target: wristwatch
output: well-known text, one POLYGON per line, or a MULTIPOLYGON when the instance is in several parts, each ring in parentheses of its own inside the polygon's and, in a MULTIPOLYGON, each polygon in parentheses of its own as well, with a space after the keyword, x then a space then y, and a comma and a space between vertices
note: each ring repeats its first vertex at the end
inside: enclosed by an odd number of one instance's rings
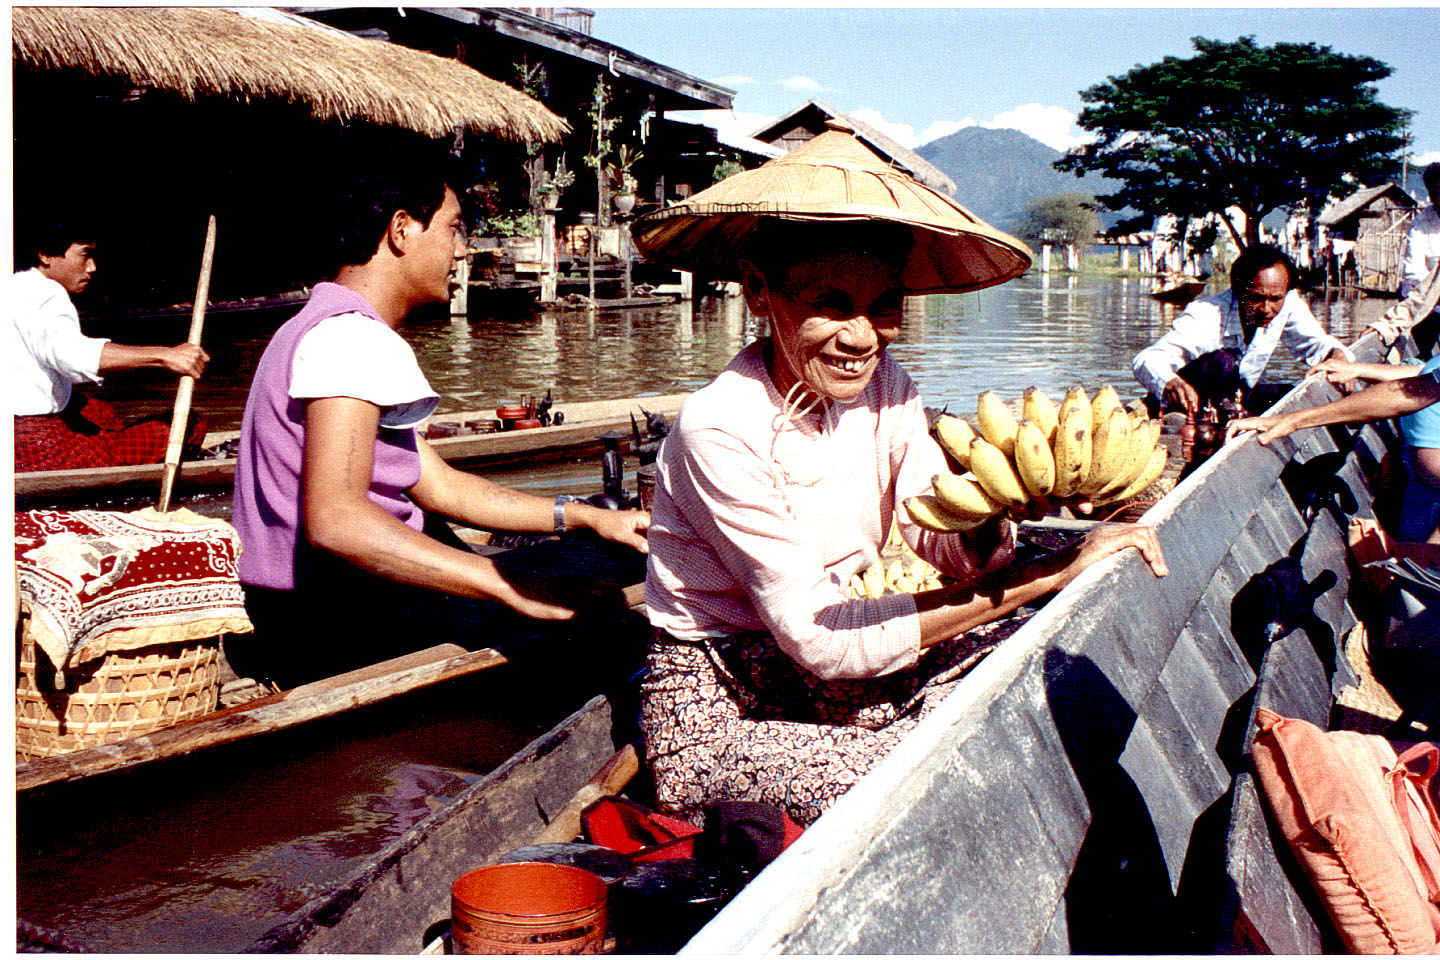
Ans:
POLYGON ((570 495, 561 494, 555 497, 553 510, 554 532, 558 534, 566 532, 566 525, 564 515, 564 508, 566 503, 579 500, 580 498, 570 495))

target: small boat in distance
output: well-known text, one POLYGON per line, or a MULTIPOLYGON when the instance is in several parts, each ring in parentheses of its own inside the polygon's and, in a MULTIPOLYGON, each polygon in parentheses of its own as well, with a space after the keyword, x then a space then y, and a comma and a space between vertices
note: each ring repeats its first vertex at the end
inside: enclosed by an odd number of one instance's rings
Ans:
POLYGON ((1197 298, 1205 289, 1207 278, 1173 273, 1161 275, 1155 279, 1155 287, 1149 295, 1153 298, 1163 302, 1184 305, 1197 298))

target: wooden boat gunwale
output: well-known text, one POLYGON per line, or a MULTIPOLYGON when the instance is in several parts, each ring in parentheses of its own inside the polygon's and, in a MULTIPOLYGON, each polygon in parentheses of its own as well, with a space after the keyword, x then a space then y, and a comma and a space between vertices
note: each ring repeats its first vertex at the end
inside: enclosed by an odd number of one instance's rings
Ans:
MULTIPOLYGON (((601 446, 599 435, 611 429, 629 434, 631 413, 643 424, 641 408, 673 418, 687 394, 672 394, 558 404, 553 409, 566 414, 566 423, 537 429, 454 436, 429 440, 430 445, 447 461, 473 466, 523 459, 572 455, 601 446)), ((13 489, 17 498, 70 495, 93 490, 96 495, 145 483, 159 483, 164 467, 163 463, 48 471, 15 472, 13 489)), ((221 487, 233 481, 236 460, 232 458, 188 461, 181 463, 176 488, 183 492, 221 487)), ((494 420, 494 407, 473 411, 438 413, 427 419, 421 427, 440 421, 494 420)), ((204 446, 209 450, 239 436, 237 430, 207 433, 204 446)))

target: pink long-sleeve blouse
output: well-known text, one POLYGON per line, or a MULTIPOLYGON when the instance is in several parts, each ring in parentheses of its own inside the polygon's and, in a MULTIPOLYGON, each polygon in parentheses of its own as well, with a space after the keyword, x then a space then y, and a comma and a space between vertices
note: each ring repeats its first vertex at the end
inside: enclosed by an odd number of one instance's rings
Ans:
MULTIPOLYGON (((886 355, 863 393, 853 401, 797 417, 788 415, 765 367, 764 340, 744 349, 716 379, 687 399, 658 457, 645 598, 652 624, 681 639, 696 640, 759 630, 770 632, 788 655, 821 679, 874 677, 913 667, 919 656, 920 631, 914 598, 903 594, 854 601, 849 596, 850 577, 874 563, 898 505, 907 497, 931 492, 931 476, 948 468, 942 452, 928 433, 922 402, 908 374, 886 355)), ((900 509, 901 534, 917 553, 948 575, 965 578, 984 571, 962 534, 933 534, 911 524, 900 509)), ((1013 530, 1007 522, 1006 538, 983 569, 1009 562, 1013 553, 1013 530)))

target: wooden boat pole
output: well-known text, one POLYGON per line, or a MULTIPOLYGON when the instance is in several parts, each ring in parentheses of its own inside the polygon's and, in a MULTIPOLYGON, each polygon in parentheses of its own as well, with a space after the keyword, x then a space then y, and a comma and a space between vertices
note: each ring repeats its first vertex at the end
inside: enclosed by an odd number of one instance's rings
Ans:
MULTIPOLYGON (((194 377, 182 376, 179 383, 169 434, 161 488, 157 508, 162 514, 169 510, 174 481, 181 461, 183 442, 193 394, 194 377)), ((193 307, 191 324, 187 342, 196 346, 200 344, 212 268, 216 235, 216 218, 212 213, 208 220, 201 265, 193 307)))

